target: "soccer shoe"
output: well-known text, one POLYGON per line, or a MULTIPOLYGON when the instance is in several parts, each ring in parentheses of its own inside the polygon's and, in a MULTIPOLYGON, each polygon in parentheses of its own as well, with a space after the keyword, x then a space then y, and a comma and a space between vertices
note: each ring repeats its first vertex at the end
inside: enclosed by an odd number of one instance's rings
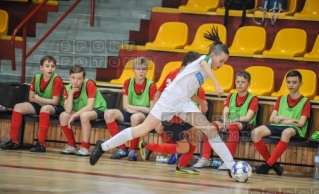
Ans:
POLYGON ((150 154, 153 152, 146 149, 147 142, 141 141, 140 140, 139 146, 140 152, 143 159, 144 160, 149 160, 150 154))
POLYGON ((275 171, 277 175, 281 176, 283 174, 284 170, 283 166, 282 168, 279 163, 275 163, 271 168, 275 171))
POLYGON ((177 160, 177 154, 172 154, 168 161, 167 160, 167 164, 175 164, 177 160))
POLYGON ((9 141, 2 145, 1 144, 1 149, 6 150, 15 150, 19 149, 19 144, 17 144, 10 139, 9 141))
POLYGON ((198 160, 196 164, 193 165, 194 168, 198 168, 207 167, 211 166, 211 162, 208 160, 204 158, 202 158, 198 160))
POLYGON ((76 153, 75 155, 78 156, 89 156, 89 150, 87 148, 81 147, 80 148, 76 153))
POLYGON ((226 163, 223 163, 222 165, 218 167, 218 170, 223 171, 229 170, 228 169, 226 165, 226 163))
POLYGON ((37 142, 36 146, 31 148, 30 151, 31 152, 46 152, 46 148, 38 142, 37 142))
POLYGON ((137 161, 137 154, 135 150, 131 150, 128 155, 128 160, 131 161, 137 161))
POLYGON ((92 166, 96 164, 101 156, 104 154, 104 150, 102 149, 101 144, 105 142, 104 140, 98 140, 96 143, 96 145, 90 156, 90 163, 92 166))
POLYGON ((189 166, 181 167, 180 168, 177 164, 175 172, 179 174, 188 174, 199 175, 200 173, 200 172, 189 166))
POLYGON ((64 149, 59 152, 62 154, 68 155, 72 155, 76 154, 76 148, 69 145, 67 145, 64 149))
POLYGON ((255 172, 258 174, 268 174, 269 171, 271 167, 266 163, 263 163, 259 166, 255 166, 255 170, 256 168, 255 172))
POLYGON ((120 149, 116 152, 116 153, 111 156, 110 159, 120 159, 128 156, 129 152, 128 150, 120 149))

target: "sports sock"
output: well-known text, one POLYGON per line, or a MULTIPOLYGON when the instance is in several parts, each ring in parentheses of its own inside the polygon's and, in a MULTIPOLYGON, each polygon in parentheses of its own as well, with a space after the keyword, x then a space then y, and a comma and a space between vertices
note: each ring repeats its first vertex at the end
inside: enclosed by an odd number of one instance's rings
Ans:
MULTIPOLYGON (((114 122, 106 123, 106 124, 110 134, 112 135, 112 137, 119 133, 120 131, 120 129, 117 123, 115 122, 117 121, 112 121, 114 122)), ((117 147, 120 149, 126 150, 126 145, 124 144, 122 144, 117 147)))
POLYGON ((74 137, 73 130, 66 125, 65 126, 61 126, 61 128, 67 140, 69 145, 73 147, 76 147, 75 139, 74 137))
POLYGON ((278 144, 276 146, 273 153, 270 158, 269 158, 267 162, 269 166, 273 166, 276 162, 277 160, 283 153, 287 148, 288 144, 288 142, 283 142, 285 141, 280 140, 278 144))
POLYGON ((82 141, 81 146, 82 147, 88 149, 90 148, 90 144, 91 143, 82 141))
POLYGON ((141 138, 137 137, 139 138, 135 138, 130 141, 129 151, 130 149, 130 151, 133 150, 137 150, 138 145, 139 143, 139 139, 141 138))
POLYGON ((132 139, 133 139, 132 132, 132 128, 130 127, 125 129, 116 135, 114 136, 110 139, 101 144, 101 146, 104 151, 108 151, 108 150, 116 147, 132 139))
POLYGON ((210 158, 212 150, 212 148, 208 140, 208 138, 205 134, 203 143, 202 156, 203 158, 208 159, 210 158))
POLYGON ((167 143, 174 144, 177 143, 171 139, 167 134, 167 133, 164 132, 158 135, 167 143))
POLYGON ((19 112, 13 111, 12 113, 12 117, 10 127, 10 139, 14 141, 12 142, 18 143, 19 134, 19 130, 21 126, 22 120, 22 114, 19 112))
POLYGON ((217 136, 217 137, 209 139, 209 142, 214 151, 217 153, 226 165, 228 169, 231 169, 232 167, 235 163, 232 156, 224 142, 223 142, 219 136, 217 136))
POLYGON ((263 140, 262 139, 258 142, 255 142, 254 144, 257 150, 264 159, 266 161, 268 161, 270 157, 271 157, 267 147, 263 140))
POLYGON ((149 143, 146 145, 146 149, 150 151, 162 153, 167 154, 175 154, 177 152, 176 149, 176 144, 161 144, 149 143))
POLYGON ((236 152, 237 146, 238 148, 239 136, 239 131, 240 129, 238 125, 234 124, 231 124, 233 125, 230 125, 228 129, 229 133, 228 139, 227 142, 227 146, 232 156, 234 156, 236 152))
POLYGON ((179 160, 179 167, 184 167, 188 165, 191 160, 192 156, 193 158, 193 153, 194 153, 197 147, 198 146, 195 146, 191 144, 189 144, 190 147, 188 152, 182 155, 180 159, 179 160))
POLYGON ((39 117, 39 129, 38 140, 41 145, 45 146, 45 142, 49 128, 50 122, 50 116, 49 114, 44 112, 40 112, 39 117))

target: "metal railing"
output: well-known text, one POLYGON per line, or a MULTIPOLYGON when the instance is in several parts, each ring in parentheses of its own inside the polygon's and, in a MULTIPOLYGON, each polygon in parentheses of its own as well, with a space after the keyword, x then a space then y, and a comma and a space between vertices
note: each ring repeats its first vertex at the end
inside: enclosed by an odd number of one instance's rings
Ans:
MULTIPOLYGON (((49 0, 43 0, 13 31, 11 41, 11 50, 12 66, 12 70, 16 70, 15 49, 15 39, 17 32, 23 28, 22 31, 23 35, 21 36, 23 37, 22 44, 22 60, 21 79, 21 83, 25 83, 26 60, 32 53, 47 37, 61 22, 74 8, 81 0, 76 0, 64 14, 53 24, 50 28, 39 40, 27 53, 26 47, 27 35, 27 23, 34 14, 38 12, 48 1, 49 0)), ((95 2, 95 0, 91 0, 91 5, 90 22, 90 26, 93 27, 94 25, 95 2)))

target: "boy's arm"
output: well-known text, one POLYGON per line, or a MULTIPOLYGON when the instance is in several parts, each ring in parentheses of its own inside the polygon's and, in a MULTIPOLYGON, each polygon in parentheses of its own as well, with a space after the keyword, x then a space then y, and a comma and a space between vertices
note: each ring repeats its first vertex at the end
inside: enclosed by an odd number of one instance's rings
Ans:
POLYGON ((123 95, 122 99, 123 109, 128 112, 132 114, 137 113, 138 111, 132 108, 134 108, 134 107, 129 105, 128 95, 127 97, 127 95, 123 95))
POLYGON ((207 112, 208 108, 207 106, 207 102, 202 100, 200 97, 194 94, 191 99, 199 105, 201 112, 207 112))
POLYGON ((223 91, 216 79, 214 75, 211 70, 211 69, 208 64, 207 61, 203 60, 200 62, 200 66, 203 71, 213 82, 215 86, 217 95, 220 97, 223 93, 223 91))
POLYGON ((63 92, 64 86, 61 78, 60 77, 56 77, 54 80, 53 84, 52 91, 53 96, 52 99, 49 99, 41 97, 36 94, 37 95, 33 95, 33 98, 34 102, 43 104, 47 104, 58 105, 60 101, 61 95, 63 92))
POLYGON ((66 113, 71 114, 73 107, 73 93, 75 92, 72 92, 73 88, 72 88, 69 94, 68 92, 67 94, 67 90, 65 88, 64 93, 64 99, 65 97, 64 108, 66 113))
POLYGON ((60 101, 60 96, 53 96, 52 99, 49 99, 41 97, 37 95, 34 95, 34 100, 35 100, 34 102, 43 104, 47 104, 58 105, 60 101))

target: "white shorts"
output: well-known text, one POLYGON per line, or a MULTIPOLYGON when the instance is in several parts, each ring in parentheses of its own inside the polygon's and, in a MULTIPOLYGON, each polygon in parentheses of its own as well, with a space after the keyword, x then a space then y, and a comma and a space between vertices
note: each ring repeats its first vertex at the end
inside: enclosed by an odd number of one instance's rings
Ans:
POLYGON ((192 101, 186 102, 181 101, 171 94, 166 90, 164 90, 159 99, 151 110, 150 113, 158 119, 163 120, 161 121, 170 120, 175 115, 179 117, 183 120, 185 120, 186 116, 187 113, 192 112, 201 112, 199 109, 192 101))

